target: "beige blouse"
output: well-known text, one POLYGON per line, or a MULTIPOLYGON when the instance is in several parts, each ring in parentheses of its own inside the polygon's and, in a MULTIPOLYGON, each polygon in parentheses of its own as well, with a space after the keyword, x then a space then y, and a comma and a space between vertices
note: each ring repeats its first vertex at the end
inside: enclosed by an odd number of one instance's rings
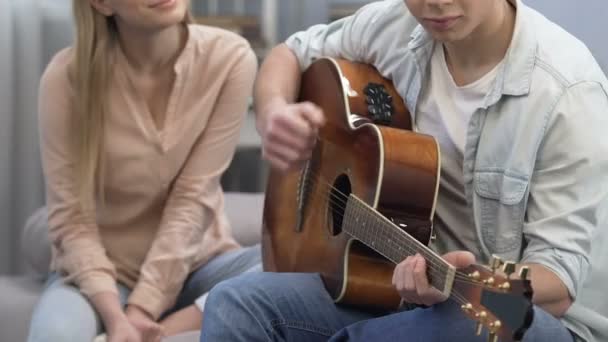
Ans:
POLYGON ((176 79, 169 99, 164 128, 158 130, 146 106, 132 90, 124 73, 126 60, 119 51, 109 98, 111 103, 105 131, 105 203, 90 214, 79 207, 74 178, 74 157, 69 152, 69 123, 72 112, 71 101, 77 93, 68 80, 68 66, 71 60, 71 49, 63 50, 54 57, 42 77, 39 102, 41 146, 46 185, 50 235, 53 245, 53 268, 75 283, 87 297, 103 291, 117 292, 116 281, 120 282, 133 289, 127 303, 138 305, 156 318, 173 305, 187 275, 219 253, 239 246, 231 236, 229 224, 224 213, 223 195, 219 180, 233 156, 251 92, 257 67, 257 60, 247 41, 232 33, 211 27, 190 25, 187 43, 175 66, 176 79))

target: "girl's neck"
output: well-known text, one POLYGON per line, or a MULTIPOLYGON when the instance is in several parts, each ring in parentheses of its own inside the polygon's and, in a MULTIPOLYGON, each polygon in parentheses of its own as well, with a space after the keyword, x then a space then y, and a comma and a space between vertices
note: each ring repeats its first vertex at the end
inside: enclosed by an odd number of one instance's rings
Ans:
POLYGON ((180 24, 176 25, 157 31, 145 31, 134 28, 118 22, 119 39, 121 48, 130 66, 135 73, 153 74, 173 66, 184 47, 188 37, 188 31, 186 25, 180 24))

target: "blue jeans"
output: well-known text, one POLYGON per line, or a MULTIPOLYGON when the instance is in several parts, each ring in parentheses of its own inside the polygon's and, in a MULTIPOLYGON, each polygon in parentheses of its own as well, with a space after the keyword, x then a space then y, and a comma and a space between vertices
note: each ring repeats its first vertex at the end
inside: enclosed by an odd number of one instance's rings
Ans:
MULTIPOLYGON (((487 341, 487 338, 475 336, 475 324, 462 314, 458 306, 449 301, 430 308, 405 311, 386 316, 386 312, 368 312, 342 306, 335 304, 324 288, 320 278, 317 274, 269 273, 250 273, 228 280, 215 287, 211 292, 207 301, 205 313, 205 322, 200 341, 209 342, 224 342, 288 341, 292 342, 341 341, 487 341)), ((569 331, 556 319, 539 308, 535 308, 535 318, 532 326, 526 335, 524 341, 573 342, 573 338, 569 331)))
MULTIPOLYGON (((44 341, 53 342, 75 342, 92 341, 95 337, 103 332, 101 319, 89 301, 75 286, 68 284, 58 275, 54 272, 49 278, 45 289, 35 309, 30 326, 28 342, 40 342, 44 341)), ((165 316, 193 304, 198 297, 207 292, 219 282, 260 266, 261 258, 260 245, 236 250, 218 255, 200 268, 189 275, 177 299, 175 306, 166 312, 165 316)), ((125 304, 131 290, 122 284, 118 284, 121 303, 125 304)))
MULTIPOLYGON (((331 342, 354 341, 405 341, 412 342, 443 341, 448 342, 455 341, 488 342, 487 331, 483 332, 480 337, 475 335, 475 323, 463 315, 459 305, 452 301, 448 301, 426 309, 418 309, 397 313, 376 319, 360 322, 345 328, 340 331, 330 339, 331 342)), ((523 342, 574 342, 573 335, 563 325, 559 320, 535 306, 533 324, 524 336, 523 342)))

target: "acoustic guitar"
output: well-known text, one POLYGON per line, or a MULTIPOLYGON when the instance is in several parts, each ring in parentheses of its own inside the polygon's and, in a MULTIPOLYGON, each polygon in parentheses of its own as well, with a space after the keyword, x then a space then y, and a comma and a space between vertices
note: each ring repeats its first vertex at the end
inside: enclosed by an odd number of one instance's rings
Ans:
POLYGON ((433 137, 413 132, 410 114, 390 81, 384 78, 372 66, 345 61, 323 58, 312 64, 302 77, 299 101, 310 101, 323 109, 327 122, 321 130, 311 158, 301 169, 285 172, 271 171, 266 192, 263 222, 262 245, 264 270, 274 272, 311 272, 320 274, 327 290, 337 303, 372 308, 397 309, 402 302, 392 283, 392 274, 396 264, 417 252, 426 258, 429 283, 462 306, 463 313, 477 322, 478 335, 485 327, 489 332, 490 341, 520 341, 532 320, 532 292, 527 269, 494 257, 489 265, 473 265, 465 269, 456 269, 427 247, 433 237, 432 226, 440 174, 440 150, 433 137))

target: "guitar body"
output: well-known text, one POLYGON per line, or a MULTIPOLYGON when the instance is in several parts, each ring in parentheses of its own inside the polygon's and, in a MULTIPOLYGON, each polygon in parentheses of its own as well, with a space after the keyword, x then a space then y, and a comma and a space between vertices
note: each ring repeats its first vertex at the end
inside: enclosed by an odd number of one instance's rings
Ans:
POLYGON ((412 132, 410 115, 391 83, 370 66, 331 59, 319 59, 303 74, 299 101, 311 101, 324 110, 327 122, 320 132, 319 140, 307 165, 301 169, 283 173, 271 170, 266 195, 263 223, 263 262, 265 271, 320 273, 328 291, 337 302, 351 305, 376 308, 393 309, 400 305, 400 297, 392 285, 393 263, 342 231, 342 218, 347 195, 354 194, 425 245, 429 243, 432 233, 432 221, 439 179, 440 162, 438 146, 433 138, 412 132), (391 108, 392 117, 381 109, 391 108), (382 125, 373 122, 383 121, 382 125))

